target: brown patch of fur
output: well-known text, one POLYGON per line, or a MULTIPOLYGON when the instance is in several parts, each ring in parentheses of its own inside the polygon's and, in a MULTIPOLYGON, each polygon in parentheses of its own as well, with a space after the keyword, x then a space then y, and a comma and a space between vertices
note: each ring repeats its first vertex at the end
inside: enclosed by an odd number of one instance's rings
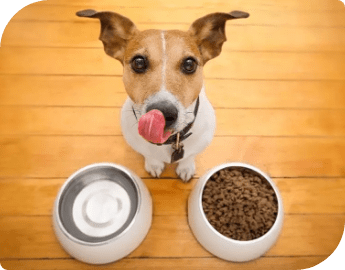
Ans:
POLYGON ((166 69, 166 86, 167 90, 174 94, 185 107, 187 107, 195 101, 201 91, 203 84, 203 62, 199 51, 194 39, 188 33, 176 30, 172 30, 165 33, 166 43, 167 66, 166 69), (186 74, 182 72, 181 67, 183 60, 189 57, 193 57, 198 61, 198 66, 195 73, 191 74, 186 74))
POLYGON ((209 14, 195 21, 191 26, 189 30, 190 34, 195 37, 198 46, 203 58, 204 64, 211 59, 217 57, 221 52, 223 43, 226 41, 225 28, 226 21, 232 19, 246 18, 250 15, 244 12, 238 11, 234 11, 229 13, 215 13, 209 14))
POLYGON ((162 49, 161 30, 145 30, 138 34, 132 39, 129 42, 124 55, 124 67, 123 80, 125 88, 129 96, 135 103, 142 104, 146 98, 159 91, 162 84, 162 79, 161 72, 163 48, 162 49), (149 62, 148 70, 144 73, 138 74, 133 71, 131 67, 131 61, 135 55, 142 55, 146 57, 149 62))
POLYGON ((99 39, 103 42, 105 53, 118 60, 122 63, 123 59, 124 52, 127 45, 127 41, 139 32, 133 22, 129 19, 121 15, 114 12, 98 12, 94 10, 84 10, 77 12, 77 16, 91 18, 96 18, 100 20, 101 24, 101 30, 99 39))
POLYGON ((147 30, 136 35, 133 39, 129 41, 124 57, 124 72, 123 79, 126 91, 131 99, 136 103, 142 104, 145 99, 154 94, 162 89, 163 82, 162 67, 165 58, 166 59, 165 84, 166 90, 172 93, 186 107, 192 104, 199 94, 203 84, 202 65, 202 61, 200 53, 194 40, 188 33, 176 30, 166 31, 164 33, 166 48, 165 55, 163 55, 163 51, 162 30, 147 30), (139 74, 135 73, 131 67, 131 60, 138 54, 145 56, 149 62, 149 68, 145 73, 139 74), (199 63, 197 70, 194 74, 186 74, 182 72, 181 67, 183 60, 189 57, 194 57, 199 63))

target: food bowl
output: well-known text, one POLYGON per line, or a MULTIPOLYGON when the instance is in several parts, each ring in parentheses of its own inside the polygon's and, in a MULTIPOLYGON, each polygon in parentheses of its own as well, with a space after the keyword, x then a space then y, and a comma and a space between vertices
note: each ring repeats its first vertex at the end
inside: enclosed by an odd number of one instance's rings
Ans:
POLYGON ((189 225, 195 237, 202 246, 211 253, 220 258, 228 261, 239 262, 249 261, 257 258, 261 256, 271 248, 275 243, 281 231, 284 215, 282 198, 276 186, 269 176, 253 166, 242 163, 226 163, 213 168, 200 178, 193 189, 189 197, 188 204, 188 219, 189 225), (273 189, 276 196, 278 209, 275 220, 271 228, 263 235, 255 239, 249 240, 236 240, 226 236, 217 231, 210 223, 206 216, 202 203, 202 199, 206 183, 210 180, 211 176, 225 168, 243 170, 249 171, 254 174, 267 181, 268 183, 273 189))
POLYGON ((152 219, 152 200, 148 190, 140 178, 132 172, 120 165, 109 163, 100 163, 87 166, 79 170, 69 177, 61 188, 55 201, 53 213, 53 225, 57 238, 63 247, 70 255, 79 260, 91 264, 103 264, 113 262, 126 256, 138 247, 148 233, 152 219))

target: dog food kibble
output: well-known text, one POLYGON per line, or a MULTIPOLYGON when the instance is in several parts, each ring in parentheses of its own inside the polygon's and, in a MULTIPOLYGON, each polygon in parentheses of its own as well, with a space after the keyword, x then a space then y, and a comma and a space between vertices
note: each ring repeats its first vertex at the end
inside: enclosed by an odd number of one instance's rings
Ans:
POLYGON ((262 177, 251 170, 239 168, 225 168, 212 175, 206 184, 203 192, 202 201, 203 209, 210 224, 219 232, 225 236, 237 240, 252 240, 258 238, 266 233, 273 225, 276 219, 277 215, 278 206, 276 194, 270 184, 262 177))

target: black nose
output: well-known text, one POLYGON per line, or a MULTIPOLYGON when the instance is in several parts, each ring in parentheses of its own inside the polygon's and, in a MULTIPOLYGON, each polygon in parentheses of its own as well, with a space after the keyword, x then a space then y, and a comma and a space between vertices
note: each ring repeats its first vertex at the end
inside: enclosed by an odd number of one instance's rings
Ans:
POLYGON ((172 126, 176 121, 178 117, 178 111, 177 109, 171 102, 167 101, 161 101, 163 102, 159 102, 149 105, 147 108, 147 112, 156 109, 162 112, 164 116, 166 123, 165 128, 168 128, 172 126))

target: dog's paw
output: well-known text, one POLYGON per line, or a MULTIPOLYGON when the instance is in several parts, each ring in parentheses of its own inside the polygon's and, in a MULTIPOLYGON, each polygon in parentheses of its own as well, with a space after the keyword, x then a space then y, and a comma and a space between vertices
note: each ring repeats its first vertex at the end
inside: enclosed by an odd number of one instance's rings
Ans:
POLYGON ((192 160, 188 160, 180 162, 177 167, 176 170, 177 175, 181 178, 183 182, 187 182, 192 178, 195 173, 195 164, 194 159, 190 159, 192 160))
POLYGON ((164 162, 158 161, 153 159, 149 159, 145 158, 145 167, 146 171, 154 177, 160 177, 160 176, 163 171, 165 166, 164 162))

